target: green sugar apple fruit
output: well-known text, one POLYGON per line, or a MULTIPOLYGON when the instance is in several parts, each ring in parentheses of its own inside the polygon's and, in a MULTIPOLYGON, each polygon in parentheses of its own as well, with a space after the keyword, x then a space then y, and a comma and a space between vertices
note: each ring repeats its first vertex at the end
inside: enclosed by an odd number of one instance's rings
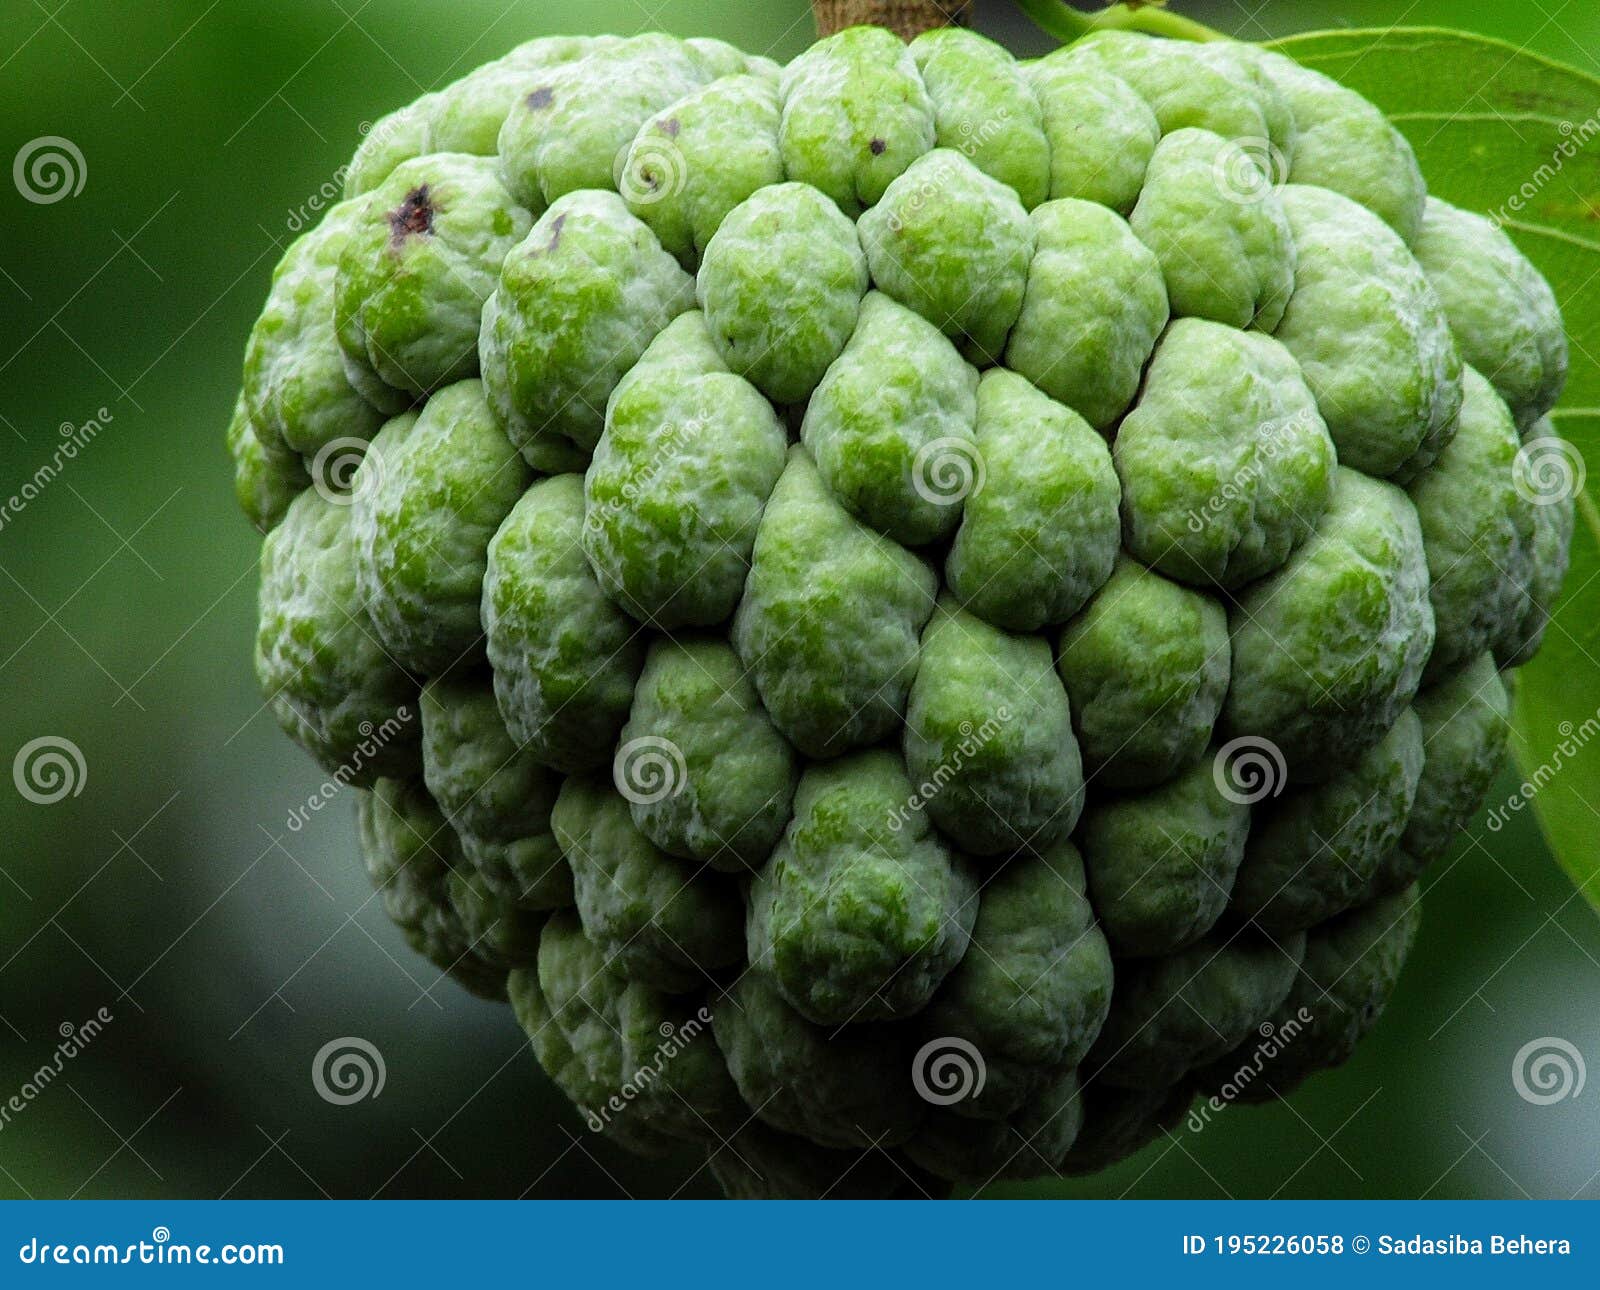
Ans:
POLYGON ((1369 102, 1275 52, 1103 32, 1026 64, 969 30, 900 37, 864 26, 828 36, 784 68, 716 42, 658 36, 536 39, 377 124, 349 167, 346 199, 286 252, 250 341, 227 439, 243 510, 264 536, 256 668, 271 713, 335 780, 360 792, 360 847, 384 906, 413 947, 474 993, 510 1002, 540 1065, 592 1130, 635 1152, 696 1156, 731 1196, 902 1196, 1108 1167, 1173 1128, 1197 1096, 1270 1100, 1346 1059, 1388 1003, 1420 921, 1419 879, 1471 822, 1506 751, 1507 672, 1537 652, 1566 570, 1573 500, 1531 489, 1528 456, 1561 451, 1548 415, 1564 389, 1568 345, 1551 288, 1496 225, 1429 196, 1409 145, 1369 102))

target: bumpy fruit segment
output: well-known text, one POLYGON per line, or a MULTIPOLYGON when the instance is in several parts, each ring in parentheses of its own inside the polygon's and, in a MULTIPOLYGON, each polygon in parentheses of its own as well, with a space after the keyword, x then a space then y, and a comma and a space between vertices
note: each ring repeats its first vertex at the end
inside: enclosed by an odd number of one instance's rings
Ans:
POLYGON ((1261 1101, 1345 1060, 1388 1003, 1419 925, 1418 881, 1470 825, 1506 752, 1508 669, 1534 656, 1562 587, 1575 511, 1551 414, 1566 380, 1567 343, 1552 290, 1501 229, 1428 195, 1409 145, 1369 102, 1275 52, 1106 32, 1026 64, 969 30, 932 31, 907 46, 885 30, 850 29, 781 68, 719 42, 654 36, 538 39, 378 122, 356 153, 346 199, 288 249, 251 336, 228 439, 241 506, 264 535, 257 669, 272 716, 359 800, 361 849, 386 911, 436 970, 513 1007, 540 1064, 594 1131, 640 1153, 695 1152, 730 1196, 930 1196, 960 1185, 1104 1169, 1179 1127, 1195 1098, 1261 1101))

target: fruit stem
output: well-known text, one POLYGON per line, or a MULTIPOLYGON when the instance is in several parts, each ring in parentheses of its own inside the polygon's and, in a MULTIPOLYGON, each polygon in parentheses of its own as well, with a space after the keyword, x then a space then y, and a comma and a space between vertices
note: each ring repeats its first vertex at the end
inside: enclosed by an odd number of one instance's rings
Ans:
POLYGON ((1067 44, 1095 31, 1124 30, 1193 41, 1212 41, 1226 39, 1224 34, 1165 9, 1165 0, 1132 0, 1128 3, 1119 3, 1089 14, 1058 0, 1015 0, 1019 6, 1035 24, 1047 33, 1067 44))
POLYGON ((908 41, 929 30, 961 24, 973 0, 813 0, 812 7, 820 36, 828 36, 851 26, 870 25, 885 27, 908 41))

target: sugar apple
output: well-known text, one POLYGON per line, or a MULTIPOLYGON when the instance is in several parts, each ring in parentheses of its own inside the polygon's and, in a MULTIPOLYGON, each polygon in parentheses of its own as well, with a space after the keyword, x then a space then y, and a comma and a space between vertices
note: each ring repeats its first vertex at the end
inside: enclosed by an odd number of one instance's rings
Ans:
POLYGON ((1410 147, 1372 105, 1317 73, 1255 46, 1099 33, 1032 62, 958 27, 916 37, 860 26, 829 35, 784 68, 710 39, 538 39, 378 122, 349 166, 345 200, 286 252, 250 340, 229 439, 242 507, 264 536, 256 666, 272 713, 337 780, 359 788, 361 848, 385 906, 415 948, 473 992, 510 1002, 540 1064, 593 1128, 636 1152, 698 1151, 731 1196, 928 1195, 953 1185, 1097 1170, 1126 1157, 1247 1068, 1249 1099, 1278 1097, 1347 1056, 1383 1010, 1419 926, 1418 878, 1472 819, 1505 752, 1504 673, 1535 652, 1565 571, 1573 502, 1528 487, 1529 449, 1548 448, 1567 361, 1561 314, 1546 282, 1494 224, 1429 196, 1410 147))

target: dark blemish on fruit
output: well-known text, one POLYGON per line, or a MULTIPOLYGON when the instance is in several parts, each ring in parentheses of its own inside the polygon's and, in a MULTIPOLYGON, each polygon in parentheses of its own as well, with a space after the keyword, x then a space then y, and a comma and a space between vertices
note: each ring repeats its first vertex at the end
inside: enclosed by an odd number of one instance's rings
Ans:
POLYGON ((553 91, 550 87, 539 87, 526 96, 525 103, 530 110, 542 110, 551 106, 554 98, 553 91))
POLYGON ((547 253, 554 253, 559 247, 564 225, 568 216, 562 215, 553 222, 551 236, 546 248, 547 253))
POLYGON ((412 190, 397 208, 388 214, 392 242, 396 245, 402 244, 409 235, 432 235, 435 211, 431 202, 429 185, 424 184, 412 190))
POLYGON ((874 156, 881 156, 886 151, 887 145, 885 140, 881 138, 873 138, 870 143, 870 150, 874 156))
POLYGON ((676 118, 672 118, 659 124, 661 129, 669 138, 677 138, 681 129, 681 122, 676 118))

